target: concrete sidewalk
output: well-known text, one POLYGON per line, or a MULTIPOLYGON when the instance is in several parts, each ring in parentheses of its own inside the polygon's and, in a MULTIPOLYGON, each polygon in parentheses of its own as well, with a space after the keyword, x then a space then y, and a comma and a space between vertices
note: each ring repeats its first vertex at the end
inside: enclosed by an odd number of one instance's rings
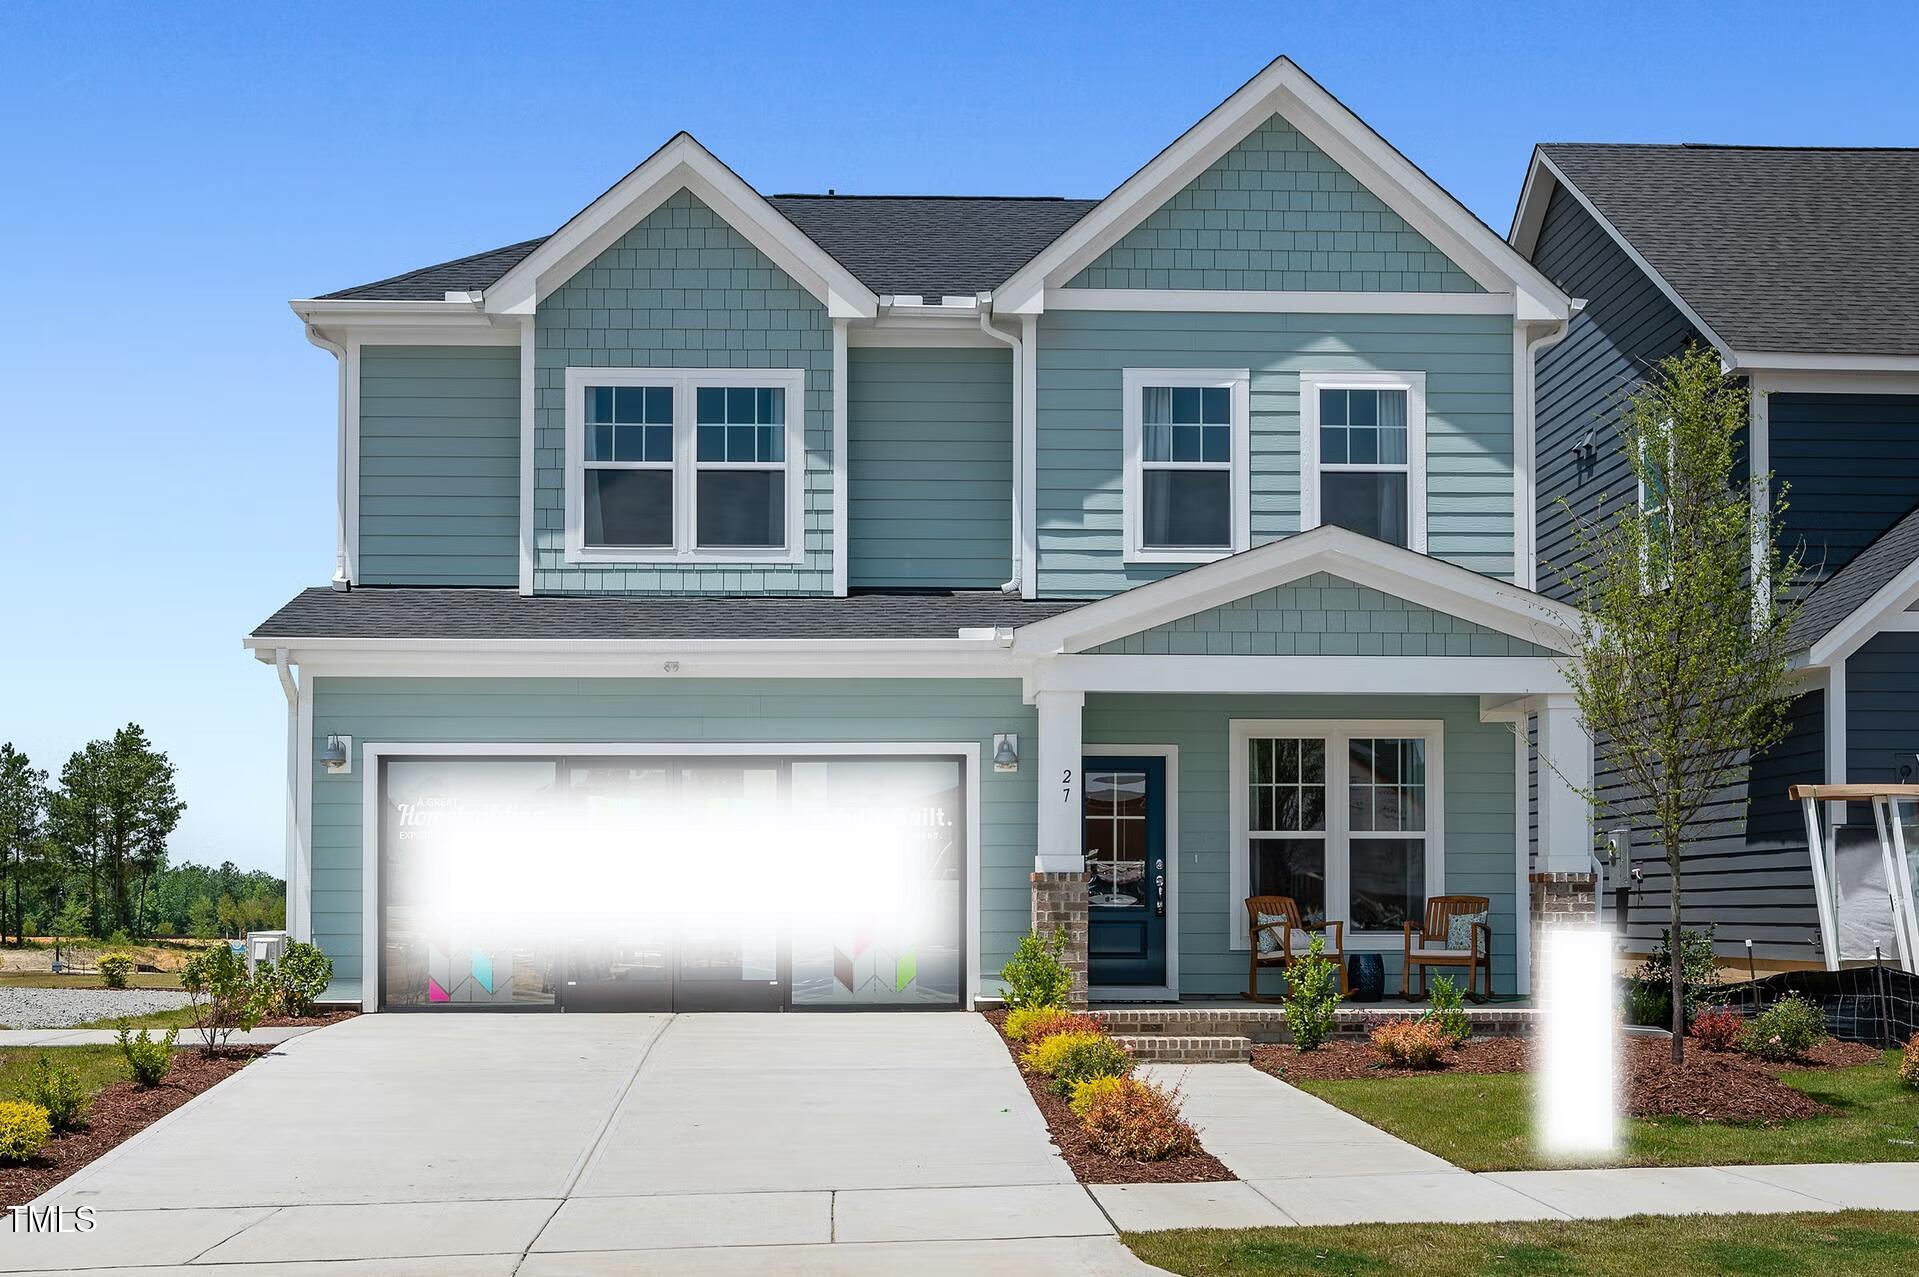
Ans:
MULTIPOLYGON (((0 1029, 0 1048, 70 1046, 112 1044, 117 1043, 117 1029, 99 1029, 49 1028, 36 1030, 16 1029, 0 1029)), ((277 1045, 330 1025, 310 1025, 266 1027, 231 1034, 229 1045, 277 1045)), ((178 1047, 197 1046, 200 1042, 200 1036, 192 1027, 181 1028, 177 1043, 178 1047)), ((150 1036, 160 1037, 165 1030, 149 1029, 150 1036)))

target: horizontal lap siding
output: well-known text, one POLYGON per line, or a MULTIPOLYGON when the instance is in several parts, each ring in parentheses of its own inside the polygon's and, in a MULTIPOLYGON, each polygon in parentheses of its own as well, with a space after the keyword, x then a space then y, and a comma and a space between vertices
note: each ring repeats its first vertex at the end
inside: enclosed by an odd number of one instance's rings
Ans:
POLYGON ((1774 393, 1767 398, 1772 467, 1778 481, 1788 488, 1781 538, 1789 548, 1803 546, 1806 578, 1816 583, 1830 577, 1919 504, 1919 450, 1912 443, 1919 435, 1919 396, 1873 395, 1821 395, 1774 393))
MULTIPOLYGON (((1083 732, 1089 751, 1106 744, 1179 746, 1179 830, 1178 897, 1180 989, 1184 994, 1232 994, 1244 991, 1247 954, 1228 945, 1229 917, 1244 906, 1230 898, 1233 845, 1228 792, 1230 722, 1235 719, 1437 719, 1443 722, 1444 807, 1447 891, 1487 896, 1491 901, 1496 989, 1509 993, 1514 987, 1515 883, 1514 742, 1506 725, 1479 722, 1477 698, 1446 697, 1164 696, 1091 694, 1085 702, 1083 732)), ((1396 988, 1401 963, 1397 951, 1384 955, 1390 978, 1396 988)))
MULTIPOLYGON (((362 794, 371 782, 359 751, 371 742, 524 742, 534 754, 540 742, 975 742, 989 760, 993 733, 1014 732, 1031 739, 1034 713, 1021 703, 1018 684, 976 680, 858 681, 798 680, 314 679, 313 735, 316 755, 330 733, 354 737, 354 772, 338 777, 315 763, 312 800, 313 924, 316 942, 332 957, 341 979, 367 978, 362 969, 362 794)), ((1034 857, 1034 768, 1004 775, 981 763, 982 970, 991 979, 1029 925, 1028 880, 1034 857)))
POLYGON ((1012 390, 1010 350, 857 348, 849 351, 848 426, 849 585, 855 588, 912 587, 995 588, 1011 577, 1012 390))
POLYGON ((1038 589, 1042 597, 1097 597, 1183 570, 1180 564, 1123 564, 1122 375, 1126 367, 1251 369, 1251 538, 1255 546, 1299 531, 1299 371, 1423 371, 1427 374, 1428 552, 1472 569, 1501 577, 1512 573, 1512 322, 1500 316, 1409 316, 1049 311, 1041 317, 1037 361, 1037 486, 1038 589))
POLYGON ((517 347, 364 346, 359 353, 359 546, 356 576, 359 584, 502 586, 517 584, 519 568, 519 368, 517 347))

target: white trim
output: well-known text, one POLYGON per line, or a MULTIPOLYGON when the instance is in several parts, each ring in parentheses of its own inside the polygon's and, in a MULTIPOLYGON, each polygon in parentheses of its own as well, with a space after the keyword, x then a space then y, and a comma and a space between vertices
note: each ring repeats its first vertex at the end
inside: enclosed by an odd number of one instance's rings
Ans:
MULTIPOLYGON (((1015 634, 1014 651, 1026 656, 1077 652, 1319 572, 1326 572, 1563 653, 1571 653, 1581 623, 1577 610, 1511 584, 1414 551, 1380 542, 1335 526, 1324 526, 1110 596, 1046 620, 1020 627, 1015 634)), ((1362 658, 1390 666, 1392 659, 1362 658)))
POLYGON ((336 361, 336 438, 335 443, 336 493, 336 533, 335 562, 331 582, 334 589, 349 589, 346 529, 347 492, 346 475, 347 435, 347 365, 345 339, 336 339, 310 324, 303 329, 309 342, 333 355, 336 361))
POLYGON ((1211 655, 1058 655, 1037 662, 1026 676, 1028 693, 1054 691, 1207 694, 1297 694, 1540 695, 1564 693, 1570 688, 1560 661, 1546 657, 1219 656, 1211 655))
POLYGON ((376 742, 361 745, 363 946, 362 1006, 365 1011, 377 1011, 382 975, 379 951, 379 780, 382 760, 407 756, 487 757, 644 756, 673 755, 713 757, 752 755, 788 757, 933 755, 958 757, 964 761, 967 793, 965 936, 967 953, 963 1003, 969 1010, 980 995, 981 789, 980 742, 761 742, 757 741, 642 743, 526 741, 522 742, 376 742))
POLYGON ((1250 371, 1246 369, 1187 369, 1125 368, 1122 374, 1124 563, 1191 564, 1212 562, 1247 549, 1250 543, 1250 371), (1142 391, 1149 387, 1227 389, 1230 397, 1231 454, 1227 463, 1165 463, 1171 469, 1228 469, 1231 510, 1229 516, 1230 545, 1216 550, 1150 547, 1143 542, 1143 456, 1142 391))
POLYGON ((313 745, 314 729, 314 693, 312 672, 302 666, 298 697, 298 761, 297 812, 299 844, 302 854, 297 883, 290 878, 288 889, 288 920, 295 939, 312 941, 312 879, 313 867, 312 844, 312 802, 314 767, 313 745))
MULTIPOLYGON (((1825 754, 1825 785, 1841 785, 1848 783, 1848 715, 1847 674, 1844 658, 1839 658, 1826 669, 1824 750, 1825 754)), ((1845 822, 1846 805, 1843 801, 1828 804, 1829 846, 1836 849, 1836 837, 1830 830, 1845 822)))
POLYGON ((1179 992, 1179 908, 1178 881, 1180 846, 1179 831, 1179 745, 1110 744, 1082 740, 1082 756, 1147 757, 1164 759, 1164 768, 1163 841, 1167 868, 1165 887, 1162 893, 1165 923, 1164 931, 1166 982, 1160 986, 1096 986, 1089 989, 1091 996, 1124 1001, 1150 999, 1176 1000, 1179 992))
POLYGON ((348 334, 357 335, 370 344, 489 345, 512 345, 518 341, 517 325, 486 315, 469 302, 419 301, 388 301, 349 299, 295 299, 287 304, 303 322, 323 329, 334 340, 343 342, 348 334))
POLYGON ((1017 361, 1020 384, 1019 419, 1022 423, 1020 464, 1022 468, 1020 533, 1021 592, 1023 599, 1038 599, 1040 567, 1037 548, 1037 440, 1039 433, 1037 406, 1037 366, 1039 349, 1037 316, 1027 314, 1020 317, 1020 357, 1017 361))
MULTIPOLYGON (((1896 628, 1891 623, 1919 601, 1919 559, 1915 559, 1809 648, 1806 664, 1814 666, 1837 666, 1883 629, 1896 628)), ((1837 783, 1829 774, 1826 783, 1837 783)))
POLYGON ((1347 923, 1345 951, 1391 951, 1403 945, 1403 932, 1355 932, 1350 925, 1350 817, 1346 791, 1350 767, 1345 742, 1353 736, 1423 739, 1426 743, 1425 864, 1427 898, 1445 893, 1446 845, 1444 823, 1444 724, 1442 720, 1336 719, 1325 720, 1235 719, 1229 721, 1229 827, 1232 839, 1229 851, 1230 890, 1226 904, 1230 950, 1244 953, 1249 947, 1245 902, 1250 893, 1249 819, 1247 811, 1248 743, 1255 738, 1326 738, 1325 821, 1327 917, 1347 923))
POLYGON ((1225 313, 1486 315, 1513 315, 1516 304, 1511 292, 1459 293, 1421 292, 1361 292, 1076 288, 1060 287, 1047 290, 1046 309, 1064 311, 1196 312, 1225 313))
POLYGON ((487 313, 531 313, 542 298, 566 282, 679 190, 686 189, 827 307, 831 316, 873 317, 877 312, 879 298, 689 134, 682 131, 569 221, 485 291, 484 307, 487 313))
POLYGON ((1919 371, 1919 356, 1874 354, 1806 354, 1789 352, 1731 351, 1725 355, 1729 369, 1741 371, 1774 370, 1795 372, 1869 375, 1874 374, 1911 374, 1919 371))
POLYGON ((537 334, 535 316, 522 316, 520 327, 519 444, 519 593, 531 596, 534 592, 536 556, 535 520, 537 399, 537 334))
POLYGON ((1408 549, 1424 555, 1427 545, 1427 482, 1426 373, 1418 372, 1302 370, 1299 374, 1300 469, 1300 528, 1304 532, 1321 526, 1320 477, 1328 471, 1391 473, 1401 468, 1390 464, 1329 465, 1322 463, 1320 449, 1320 391, 1343 389, 1396 389, 1406 391, 1407 460, 1403 467, 1407 478, 1408 549))
POLYGON ((915 349, 998 348, 1000 344, 979 331, 979 316, 982 312, 976 309, 937 318, 905 318, 884 314, 871 323, 857 322, 848 328, 848 344, 854 348, 910 348, 915 349))
POLYGON ((996 310, 1030 313, 1044 309, 1067 282, 1271 116, 1278 113, 1489 292, 1517 294, 1514 306, 1519 319, 1567 317, 1570 300, 1531 264, 1286 57, 1277 58, 1130 177, 1069 230, 1018 271, 995 291, 996 310))
POLYGON ((346 501, 344 511, 344 543, 346 580, 350 585, 359 583, 360 548, 362 375, 361 368, 362 341, 357 335, 350 335, 345 343, 346 440, 345 471, 346 501))
POLYGON ((683 679, 832 678, 836 679, 953 678, 1014 680, 1020 671, 1004 650, 990 642, 903 640, 891 648, 848 642, 821 648, 772 641, 726 645, 693 641, 636 648, 615 643, 449 644, 402 640, 317 640, 285 639, 264 641, 284 645, 305 672, 327 676, 438 678, 509 677, 683 679))
MULTIPOLYGON (((849 427, 848 416, 849 385, 848 320, 835 318, 832 329, 831 526, 831 593, 836 597, 845 597, 848 592, 849 566, 848 562, 850 521, 848 514, 849 427)), ((804 398, 802 394, 800 416, 804 420, 804 398)))
POLYGON ((1804 394, 1919 395, 1919 374, 1892 372, 1860 371, 1787 371, 1754 368, 1749 370, 1751 383, 1756 393, 1761 387, 1767 393, 1804 394))
POLYGON ((806 413, 806 377, 803 369, 568 367, 565 371, 565 554, 567 563, 658 565, 762 565, 803 563, 805 553, 804 477, 809 458, 803 442, 806 413), (584 390, 589 386, 672 386, 674 394, 674 546, 670 549, 588 546, 584 539, 584 390), (695 391, 708 386, 779 388, 786 392, 784 458, 786 545, 761 551, 748 548, 699 548, 696 538, 698 472, 708 464, 696 460, 695 391))

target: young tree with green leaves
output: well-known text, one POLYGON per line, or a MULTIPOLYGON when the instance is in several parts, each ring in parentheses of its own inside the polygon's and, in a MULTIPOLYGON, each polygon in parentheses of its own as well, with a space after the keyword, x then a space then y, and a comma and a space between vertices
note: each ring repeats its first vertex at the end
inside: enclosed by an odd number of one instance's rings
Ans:
MULTIPOLYGON (((1694 345, 1661 361, 1623 404, 1618 427, 1641 497, 1608 519, 1574 519, 1579 565, 1563 573, 1585 615, 1567 672, 1579 711, 1664 851, 1670 878, 1670 932, 1676 948, 1682 935, 1682 853, 1689 826, 1719 789, 1739 778, 1750 759, 1778 743, 1789 729, 1788 634, 1796 609, 1786 593, 1800 571, 1799 557, 1782 553, 1774 541, 1784 497, 1755 499, 1755 492, 1770 492, 1770 475, 1747 480, 1736 450, 1748 420, 1748 390, 1723 372, 1716 351, 1694 345)), ((1681 964, 1674 962, 1671 983, 1673 1060, 1683 1060, 1687 1015, 1681 964)))
POLYGON ((130 723, 108 740, 95 740, 74 753, 62 769, 59 788, 50 802, 50 834, 73 871, 83 878, 87 887, 89 928, 97 936, 121 929, 141 934, 145 884, 166 864, 166 844, 186 807, 176 794, 173 766, 164 753, 153 748, 142 728, 130 723))
POLYGON ((48 801, 45 770, 32 767, 29 757, 9 743, 0 744, 0 944, 11 934, 15 944, 23 941, 26 895, 46 858, 45 818, 48 801))

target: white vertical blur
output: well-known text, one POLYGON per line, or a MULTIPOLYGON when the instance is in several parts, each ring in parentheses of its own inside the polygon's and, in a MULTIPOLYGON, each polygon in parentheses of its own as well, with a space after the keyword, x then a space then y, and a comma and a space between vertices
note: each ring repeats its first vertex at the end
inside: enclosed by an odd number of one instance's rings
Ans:
POLYGON ((1567 928, 1545 931, 1543 963, 1541 1069, 1536 1091, 1536 1124, 1541 1146, 1549 1154, 1565 1157, 1613 1153, 1618 1143, 1617 1031, 1612 997, 1612 935, 1599 929, 1567 928))

